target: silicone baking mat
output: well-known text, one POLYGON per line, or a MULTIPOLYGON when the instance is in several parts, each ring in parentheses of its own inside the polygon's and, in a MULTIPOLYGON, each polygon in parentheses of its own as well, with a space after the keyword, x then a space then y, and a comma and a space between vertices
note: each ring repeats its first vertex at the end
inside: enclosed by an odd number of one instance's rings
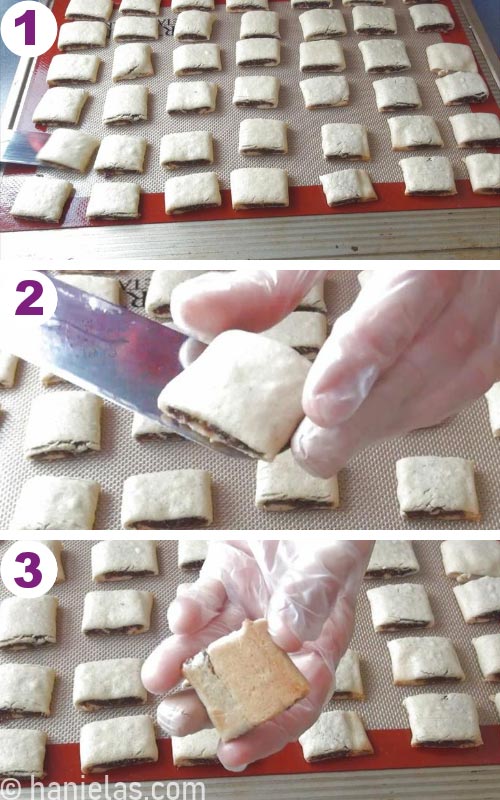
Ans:
MULTIPOLYGON (((454 582, 445 577, 440 555, 440 541, 413 543, 422 572, 409 581, 425 584, 436 620, 436 627, 430 631, 409 631, 400 635, 419 636, 434 635, 452 638, 467 679, 462 683, 431 684, 423 687, 394 687, 387 642, 400 637, 399 633, 375 634, 365 590, 384 584, 384 580, 365 582, 360 593, 355 631, 351 646, 359 653, 366 699, 362 701, 334 701, 327 708, 356 711, 364 721, 375 750, 374 756, 324 763, 311 767, 304 762, 300 746, 293 745, 280 755, 249 768, 248 775, 355 769, 379 769, 410 766, 435 766, 500 764, 500 726, 492 699, 496 684, 488 684, 482 679, 471 640, 475 636, 499 631, 498 624, 466 626, 452 592, 454 582), (427 692, 447 693, 446 691, 470 692, 476 702, 485 745, 473 750, 415 750, 411 748, 407 717, 401 701, 407 696, 427 692)), ((130 714, 149 714, 155 717, 158 698, 150 697, 147 707, 100 711, 95 714, 77 712, 72 705, 73 672, 78 663, 109 658, 132 657, 145 658, 168 633, 166 613, 178 584, 197 575, 177 569, 177 542, 158 542, 160 577, 97 587, 105 591, 127 587, 154 592, 155 600, 151 632, 134 637, 120 636, 86 637, 80 632, 84 595, 97 588, 91 581, 90 552, 93 542, 66 541, 63 557, 68 580, 53 590, 59 600, 58 645, 14 653, 0 651, 0 663, 35 663, 53 667, 57 674, 52 716, 45 720, 20 720, 9 722, 9 727, 35 727, 46 731, 51 742, 48 780, 73 780, 79 777, 78 748, 71 744, 78 742, 81 725, 90 721, 130 714)), ((112 772, 112 779, 149 780, 178 776, 227 774, 219 767, 175 770, 172 764, 170 742, 163 740, 159 764, 150 767, 112 772)), ((0 544, 0 556, 9 543, 0 544)))
MULTIPOLYGON (((398 29, 396 37, 405 41, 412 66, 410 73, 417 80, 423 105, 419 113, 432 115, 437 121, 445 146, 438 151, 452 160, 459 194, 451 197, 410 198, 405 196, 399 160, 411 154, 392 152, 387 118, 394 115, 378 113, 371 82, 383 76, 366 74, 358 44, 365 38, 353 33, 351 9, 342 8, 349 35, 339 38, 345 52, 347 67, 345 74, 350 86, 350 102, 346 107, 309 111, 305 109, 299 81, 306 77, 299 69, 299 45, 303 38, 297 12, 287 0, 269 3, 280 14, 281 64, 275 68, 264 68, 262 72, 279 78, 282 84, 279 107, 275 110, 237 109, 232 104, 234 78, 238 75, 260 74, 261 69, 237 68, 235 62, 235 46, 239 36, 240 14, 227 13, 223 4, 216 4, 216 21, 211 41, 221 44, 223 72, 208 73, 206 79, 219 84, 216 113, 172 118, 165 111, 168 82, 198 80, 206 76, 176 79, 172 72, 173 28, 176 19, 167 6, 162 9, 162 27, 159 41, 153 43, 155 76, 145 81, 151 91, 148 123, 119 127, 118 132, 143 136, 149 143, 145 173, 141 176, 124 176, 111 179, 138 182, 142 191, 140 222, 147 223, 318 214, 359 213, 440 208, 492 207, 498 204, 498 197, 473 195, 462 158, 478 150, 458 149, 448 120, 451 115, 466 111, 466 106, 447 108, 443 104, 428 66, 425 51, 427 46, 441 40, 464 43, 470 41, 465 32, 463 14, 454 0, 445 0, 455 20, 455 29, 447 34, 415 33, 408 8, 401 0, 387 0, 387 6, 395 9, 398 29), (165 215, 163 190, 166 177, 173 174, 159 166, 160 139, 166 133, 201 129, 212 131, 215 142, 215 163, 204 170, 217 171, 223 191, 223 203, 221 208, 175 216, 165 215), (353 166, 357 162, 325 162, 321 148, 321 125, 328 122, 363 122, 368 130, 372 160, 365 165, 376 186, 379 202, 329 209, 319 182, 319 175, 353 166), (232 212, 229 190, 230 170, 246 166, 275 166, 287 169, 291 188, 289 208, 232 212), (239 123, 249 117, 283 119, 289 125, 289 152, 286 156, 246 157, 238 153, 239 123)), ((106 48, 97 51, 104 61, 98 83, 89 87, 90 98, 82 114, 81 128, 99 137, 116 131, 116 127, 102 125, 101 114, 106 91, 112 84, 111 76, 112 56, 115 45, 111 39, 106 48)), ((61 171, 56 173, 74 183, 76 195, 71 201, 62 221, 62 227, 137 223, 137 220, 89 222, 84 215, 91 186, 102 179, 92 169, 87 176, 80 177, 73 172, 61 171)), ((0 229, 19 230, 53 227, 49 224, 11 218, 9 211, 14 198, 28 170, 8 167, 4 177, 2 195, 0 229)), ((27 94, 18 128, 27 131, 33 130, 32 112, 46 89, 46 73, 52 57, 58 51, 55 47, 38 60, 27 94)), ((472 111, 499 112, 493 93, 497 90, 479 49, 471 37, 470 43, 492 93, 486 103, 472 105, 472 111)), ((67 0, 55 0, 54 9, 59 22, 63 21, 67 0)), ((419 150, 419 155, 436 155, 436 148, 419 150)), ((181 168, 174 175, 188 174, 193 168, 181 168)), ((43 168, 40 173, 53 174, 53 170, 43 168)))
MULTIPOLYGON (((481 400, 454 419, 436 428, 416 432, 406 437, 374 447, 355 458, 339 475, 341 507, 334 511, 262 512, 255 507, 255 462, 250 459, 235 459, 175 437, 163 442, 137 443, 131 436, 132 415, 124 409, 106 403, 103 414, 103 439, 101 452, 56 462, 35 462, 25 459, 23 453, 24 435, 32 399, 42 392, 56 392, 59 388, 45 389, 41 385, 38 368, 20 363, 16 389, 0 391, 0 404, 4 411, 0 418, 0 529, 8 529, 21 485, 34 475, 55 475, 96 479, 102 488, 95 528, 100 529, 120 529, 120 510, 123 481, 131 475, 179 468, 199 468, 209 470, 214 482, 215 519, 214 528, 224 530, 324 529, 329 530, 426 529, 436 526, 443 529, 498 529, 500 525, 500 441, 492 436, 485 400, 481 400), (411 455, 460 456, 474 461, 482 520, 476 523, 415 520, 405 520, 400 517, 396 494, 396 460, 411 455)), ((350 307, 359 290, 357 272, 345 270, 327 274, 326 293, 330 323, 350 307)), ((125 303, 135 311, 142 314, 150 271, 122 271, 120 275, 125 303)))

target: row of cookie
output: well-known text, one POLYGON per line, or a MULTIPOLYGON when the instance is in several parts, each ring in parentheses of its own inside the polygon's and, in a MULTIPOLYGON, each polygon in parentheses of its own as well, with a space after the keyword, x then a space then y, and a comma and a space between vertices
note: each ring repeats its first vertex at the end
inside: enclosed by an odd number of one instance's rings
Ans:
MULTIPOLYGON (((305 12, 299 16, 299 20, 305 41, 328 39, 348 34, 344 17, 339 10, 317 8, 305 12)), ((378 7, 369 7, 365 5, 353 6, 352 13, 352 19, 353 31, 358 34, 369 35, 397 34, 397 24, 396 13, 392 8, 378 7)), ((454 29, 455 24, 447 6, 439 3, 417 5, 408 9, 416 32, 447 32, 454 29)))

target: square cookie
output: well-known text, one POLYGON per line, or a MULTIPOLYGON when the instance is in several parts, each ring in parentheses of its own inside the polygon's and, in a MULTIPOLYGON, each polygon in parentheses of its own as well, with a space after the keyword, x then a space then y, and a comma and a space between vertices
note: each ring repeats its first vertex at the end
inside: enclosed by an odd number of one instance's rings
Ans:
POLYGON ((140 137, 121 135, 108 135, 103 138, 98 151, 94 165, 94 169, 98 171, 117 174, 138 173, 143 173, 147 144, 146 140, 140 137))
POLYGON ((165 210, 167 214, 179 214, 197 210, 213 208, 221 206, 222 202, 217 174, 213 172, 193 173, 183 176, 169 178, 165 185, 165 210))
POLYGON ((194 734, 183 737, 172 737, 172 752, 174 765, 178 767, 186 767, 210 764, 214 764, 218 762, 217 752, 220 739, 219 735, 215 729, 209 729, 200 731, 194 734))
POLYGON ((0 779, 8 778, 12 779, 23 780, 30 778, 42 779, 46 775, 44 767, 47 736, 45 732, 36 730, 0 728, 0 779))
POLYGON ((252 457, 270 461, 285 448, 303 416, 301 397, 303 388, 310 366, 309 362, 289 347, 256 334, 242 331, 229 331, 218 335, 197 360, 168 384, 159 397, 158 405, 164 416, 202 435, 209 443, 234 448, 252 457), (268 409, 276 409, 276 413, 270 414, 268 409))
POLYGON ((338 482, 336 477, 329 479, 323 479, 315 477, 304 471, 296 461, 291 450, 287 450, 277 455, 273 462, 259 461, 257 468, 256 503, 257 507, 265 511, 282 511, 316 509, 330 509, 337 508, 340 503, 338 482))
POLYGON ((179 285, 185 281, 192 279, 204 273, 206 271, 186 270, 168 270, 154 270, 152 274, 147 293, 145 303, 145 307, 147 315, 157 320, 162 322, 171 320, 170 303, 173 290, 179 285))
POLYGON ((13 518, 10 526, 11 530, 93 530, 95 515, 101 487, 97 482, 86 479, 40 475, 28 479, 23 485, 17 500, 13 518))
POLYGON ((210 113, 215 111, 217 94, 218 88, 217 84, 200 81, 194 81, 187 83, 169 83, 167 91, 167 104, 166 109, 169 114, 179 114, 192 113, 203 114, 210 113))
POLYGON ((490 113, 466 113, 450 117, 450 121, 457 144, 459 148, 472 147, 496 147, 500 146, 500 119, 496 114, 490 113))
POLYGON ((113 4, 112 0, 70 0, 66 8, 65 15, 65 19, 94 19, 108 21, 112 14, 113 8, 113 4))
POLYGON ((427 593, 423 585, 419 584, 394 584, 368 590, 367 596, 370 603, 374 628, 378 632, 392 631, 407 628, 429 628, 434 626, 434 618, 427 593))
POLYGON ((427 47, 426 51, 429 69, 440 77, 455 72, 471 72, 478 73, 478 68, 472 50, 468 45, 444 42, 440 42, 427 47))
POLYGON ((371 35, 378 35, 395 34, 397 31, 396 14, 392 8, 377 7, 367 7, 360 4, 352 9, 353 28, 356 34, 371 35))
POLYGON ((33 123, 37 124, 51 126, 56 125, 76 125, 79 123, 82 110, 89 96, 86 90, 78 88, 59 87, 49 88, 42 97, 35 109, 32 116, 33 123))
POLYGON ((119 46, 115 49, 114 53, 112 69, 112 78, 114 82, 135 80, 141 78, 149 77, 154 75, 154 70, 152 62, 152 52, 150 44, 138 43, 128 43, 119 46))
POLYGON ((87 219, 108 219, 137 218, 141 215, 139 209, 140 195, 140 188, 138 184, 130 183, 97 183, 92 186, 86 212, 87 219))
POLYGON ((448 158, 443 156, 416 156, 402 160, 399 164, 402 170, 405 184, 405 194, 409 196, 447 196, 457 194, 452 164, 448 158))
POLYGON ((309 41, 322 40, 336 37, 346 35, 347 31, 344 19, 342 14, 339 10, 335 10, 322 8, 315 8, 304 12, 299 17, 299 21, 302 29, 304 40, 309 41))
POLYGON ((96 396, 84 391, 69 391, 40 395, 32 401, 25 437, 24 450, 26 458, 53 460, 82 454, 91 451, 99 451, 101 447, 101 428, 100 423, 102 400, 96 396))
POLYGON ((278 107, 280 84, 279 79, 271 76, 257 76, 253 77, 236 77, 234 86, 233 103, 236 107, 247 108, 269 109, 278 107))
POLYGON ((464 583, 475 577, 500 577, 500 543, 496 541, 469 541, 449 540, 441 543, 441 554, 446 575, 460 583, 464 583))
POLYGON ((85 595, 82 625, 81 631, 87 635, 99 635, 114 634, 137 635, 147 632, 150 628, 152 607, 153 607, 153 594, 147 591, 129 590, 114 590, 90 592, 85 595))
POLYGON ((55 596, 44 595, 38 598, 26 598, 10 597, 0 602, 0 649, 22 650, 56 643, 56 622, 58 601, 55 596))
POLYGON ((475 649, 479 665, 484 678, 487 682, 500 682, 500 632, 479 637, 472 640, 472 643, 475 649))
POLYGON ((361 169, 347 169, 321 176, 320 179, 327 202, 330 207, 346 204, 353 203, 373 201, 378 199, 377 195, 373 187, 370 177, 366 171, 361 169))
POLYGON ((401 151, 432 147, 443 147, 444 145, 437 125, 433 117, 422 115, 414 115, 410 116, 400 116, 387 119, 390 128, 392 148, 395 151, 401 151))
POLYGON ((477 520, 480 516, 474 476, 474 463, 461 458, 447 457, 422 456, 405 458, 398 461, 396 466, 398 485, 397 493, 402 516, 409 518, 427 517, 451 520, 477 520))
POLYGON ((183 539, 178 541, 178 565, 180 569, 200 569, 205 561, 208 554, 208 549, 209 543, 205 540, 185 540, 183 539))
POLYGON ((484 577, 453 588, 459 606, 466 623, 471 624, 477 624, 500 620, 500 577, 484 577))
POLYGON ((321 127, 322 145, 323 155, 326 160, 332 160, 340 158, 354 160, 370 160, 370 154, 366 127, 360 124, 338 123, 329 123, 321 127))
POLYGON ((60 27, 57 45, 59 50, 64 52, 84 49, 105 47, 107 43, 108 33, 108 27, 104 21, 80 21, 63 23, 60 27))
POLYGON ((69 53, 55 55, 52 59, 49 66, 46 79, 49 86, 64 86, 65 84, 80 83, 96 83, 99 70, 101 64, 101 60, 97 55, 91 54, 85 54, 69 53))
POLYGON ((398 72, 411 69, 411 65, 404 42, 400 40, 392 39, 382 39, 380 40, 368 40, 360 42, 358 46, 360 48, 366 72, 370 74, 398 72))
POLYGON ((255 66, 270 67, 279 65, 280 61, 280 41, 274 38, 254 38, 241 40, 236 42, 236 62, 237 66, 251 67, 255 66))
POLYGON ((121 14, 140 15, 158 17, 160 12, 161 0, 121 0, 119 10, 121 14))
POLYGON ((349 100, 349 88, 347 80, 344 76, 320 76, 300 81, 299 85, 304 99, 306 109, 313 109, 344 106, 348 104, 349 100))
POLYGON ((420 570, 419 564, 415 555, 412 543, 406 540, 376 540, 372 553, 365 575, 365 579, 380 579, 389 580, 389 579, 406 577, 417 574, 420 570))
POLYGON ((360 661, 358 653, 351 649, 348 649, 337 665, 335 676, 335 689, 332 700, 336 701, 345 700, 363 700, 365 696, 362 680, 360 666, 360 661))
POLYGON ((243 120, 240 124, 239 135, 239 152, 244 155, 251 156, 257 156, 273 154, 284 154, 288 152, 287 135, 287 124, 280 120, 251 118, 243 120))
MULTIPOLYGON (((489 389, 485 396, 487 401, 490 424, 494 437, 500 437, 500 382, 497 382, 489 389)), ((500 188, 500 157, 496 154, 479 154, 466 157, 466 165, 470 170, 470 160, 481 158, 485 155, 492 155, 496 159, 493 168, 493 177, 498 174, 498 183, 500 188)), ((488 166, 485 164, 481 166, 481 172, 488 166)), ((486 180, 483 178, 482 183, 486 180)))
POLYGON ((31 716, 46 717, 50 716, 52 695, 56 674, 54 670, 48 667, 36 665, 15 663, 17 664, 0 664, 0 720, 21 718, 31 716))
POLYGON ((174 34, 175 39, 179 41, 190 42, 202 42, 209 41, 211 36, 213 26, 215 19, 215 15, 201 10, 187 10, 181 11, 176 20, 174 34))
POLYGON ((279 323, 261 334, 291 347, 311 361, 315 359, 327 339, 328 326, 326 318, 323 314, 317 314, 306 311, 295 311, 290 314, 279 323))
POLYGON ((138 16, 121 16, 115 22, 113 30, 113 39, 117 42, 136 42, 153 41, 159 39, 159 29, 158 20, 152 17, 138 16))
POLYGON ((188 44, 182 45, 174 49, 173 54, 173 71, 177 77, 210 71, 219 71, 222 69, 219 44, 203 43, 201 44, 188 44))
POLYGON ((213 142, 212 134, 207 131, 191 131, 182 133, 171 133, 162 137, 160 148, 160 164, 169 169, 175 169, 182 166, 198 167, 211 165, 214 159, 213 142))
POLYGON ((322 40, 320 41, 308 41, 300 43, 300 70, 303 72, 340 72, 346 69, 346 65, 342 46, 339 42, 332 40, 322 40))
POLYGON ((103 709, 127 706, 137 706, 147 704, 147 692, 142 683, 141 674, 143 659, 137 658, 119 658, 109 660, 89 662, 79 664, 75 667, 73 690, 73 704, 79 711, 94 712, 103 709))
POLYGON ((285 207, 289 206, 288 185, 288 176, 286 171, 276 168, 243 168, 232 171, 230 175, 231 193, 233 209, 238 210, 267 207, 285 207))
POLYGON ((71 169, 83 174, 87 169, 91 159, 99 145, 99 140, 95 137, 80 130, 76 131, 60 128, 55 130, 37 154, 37 161, 44 165, 62 169, 71 169))
POLYGON ((197 693, 222 741, 227 742, 239 737, 290 708, 309 694, 311 687, 286 653, 276 646, 268 632, 266 620, 250 621, 246 619, 241 629, 209 644, 206 650, 197 654, 183 665, 182 673, 197 693))
POLYGON ((4 351, 0 350, 0 389, 6 389, 14 387, 16 373, 19 360, 16 356, 10 354, 4 351))
POLYGON ((396 686, 415 685, 447 681, 465 681, 465 676, 453 644, 449 638, 443 637, 409 637, 405 638, 389 641, 388 646, 391 658, 394 683, 396 686))
POLYGON ((243 14, 241 18, 240 29, 240 40, 254 38, 271 38, 280 39, 281 37, 279 30, 279 16, 275 11, 258 10, 256 11, 248 11, 243 14))
POLYGON ((41 221, 58 223, 62 217, 65 205, 73 190, 73 185, 68 181, 36 176, 25 179, 16 197, 10 212, 13 217, 36 219, 41 221))
POLYGON ((157 576, 159 572, 156 542, 148 541, 130 541, 106 540, 98 543, 92 547, 91 556, 92 579, 98 583, 110 582, 157 576))
POLYGON ((137 767, 141 765, 157 762, 159 757, 154 725, 152 718, 144 715, 137 716, 121 717, 88 723, 82 727, 80 738, 80 754, 81 770, 84 775, 95 773, 107 772, 114 769, 129 766, 137 767))
POLYGON ((432 694, 423 694, 406 698, 403 702, 409 717, 412 736, 411 747, 468 748, 483 745, 475 702, 469 694, 450 693, 446 695, 432 694))
POLYGON ((163 530, 183 528, 201 528, 213 523, 212 491, 210 474, 202 470, 183 469, 133 476, 124 482, 121 518, 122 525, 125 530, 163 530))
POLYGON ((331 711, 323 712, 315 724, 298 739, 305 759, 309 764, 326 760, 369 755, 373 753, 373 748, 366 734, 362 720, 357 713, 350 711, 331 711))
POLYGON ((444 105, 450 106, 480 102, 484 102, 489 97, 489 90, 487 85, 482 77, 479 73, 469 72, 455 72, 436 79, 436 85, 443 101, 444 105))
POLYGON ((125 85, 123 86, 116 86, 108 89, 105 100, 103 110, 102 121, 106 124, 129 124, 148 121, 148 90, 146 86, 140 85, 125 85))
POLYGON ((414 27, 417 32, 445 32, 453 30, 455 26, 454 21, 447 6, 439 3, 422 3, 410 7, 409 12, 413 22, 414 27))
POLYGON ((399 76, 380 79, 372 83, 375 92, 377 107, 380 112, 384 112, 403 109, 420 108, 422 103, 416 82, 412 77, 399 76))

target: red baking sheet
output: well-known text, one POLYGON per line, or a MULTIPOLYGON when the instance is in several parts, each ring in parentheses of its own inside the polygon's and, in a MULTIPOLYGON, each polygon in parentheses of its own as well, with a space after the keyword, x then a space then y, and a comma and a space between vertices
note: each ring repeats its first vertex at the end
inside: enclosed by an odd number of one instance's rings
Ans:
MULTIPOLYGON (((0 203, 0 231, 8 232, 60 228, 73 228, 156 223, 177 223, 199 221, 327 215, 361 214, 365 213, 499 207, 499 197, 473 194, 469 180, 456 180, 458 195, 442 197, 405 197, 403 183, 373 183, 379 200, 371 203, 328 208, 321 186, 300 186, 290 187, 290 204, 288 208, 236 211, 232 209, 229 190, 222 190, 222 204, 219 208, 173 216, 165 214, 163 193, 151 194, 143 193, 141 197, 140 219, 112 221, 88 221, 85 216, 87 197, 75 196, 69 200, 60 224, 46 223, 33 220, 14 219, 10 214, 10 209, 22 182, 27 175, 36 172, 35 168, 8 165, 3 176, 0 203)), ((46 75, 51 59, 58 51, 56 44, 37 60, 18 125, 19 129, 24 131, 37 130, 31 120, 34 109, 47 88, 46 75)), ((455 21, 455 30, 442 35, 442 41, 469 44, 469 40, 450 0, 441 0, 449 9, 455 21)), ((471 111, 499 113, 500 108, 491 94, 486 102, 471 105, 471 111)), ((53 10, 59 25, 64 21, 65 0, 55 0, 53 10)), ((500 152, 500 148, 488 148, 489 152, 500 152)), ((170 6, 170 1, 163 1, 162 6, 170 6)), ((225 0, 214 0, 218 4, 224 4, 225 0)), ((275 0, 285 2, 289 0, 275 0)))
MULTIPOLYGON (((242 774, 248 777, 261 776, 324 773, 360 770, 381 770, 500 765, 500 725, 481 727, 484 743, 482 747, 469 749, 415 748, 410 747, 410 730, 376 730, 367 732, 375 750, 375 755, 327 761, 312 765, 305 763, 299 743, 290 745, 280 753, 251 766, 242 774)), ((114 770, 108 774, 108 780, 113 782, 164 781, 241 777, 241 773, 229 773, 219 766, 207 766, 178 768, 173 765, 170 740, 161 739, 159 743, 160 758, 157 763, 130 770, 126 768, 114 770)), ((104 774, 81 776, 78 744, 49 744, 47 748, 46 765, 47 775, 43 782, 46 786, 52 781, 64 784, 70 782, 103 783, 107 780, 104 774)))

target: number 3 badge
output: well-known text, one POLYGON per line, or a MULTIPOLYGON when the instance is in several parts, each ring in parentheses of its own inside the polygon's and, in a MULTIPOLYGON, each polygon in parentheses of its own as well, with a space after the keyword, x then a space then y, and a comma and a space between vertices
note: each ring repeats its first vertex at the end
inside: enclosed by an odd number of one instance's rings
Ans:
POLYGON ((0 573, 2 581, 8 591, 18 597, 36 598, 46 594, 54 585, 57 577, 58 567, 56 558, 52 551, 42 542, 32 541, 18 541, 9 546, 2 559, 0 567, 0 573))

